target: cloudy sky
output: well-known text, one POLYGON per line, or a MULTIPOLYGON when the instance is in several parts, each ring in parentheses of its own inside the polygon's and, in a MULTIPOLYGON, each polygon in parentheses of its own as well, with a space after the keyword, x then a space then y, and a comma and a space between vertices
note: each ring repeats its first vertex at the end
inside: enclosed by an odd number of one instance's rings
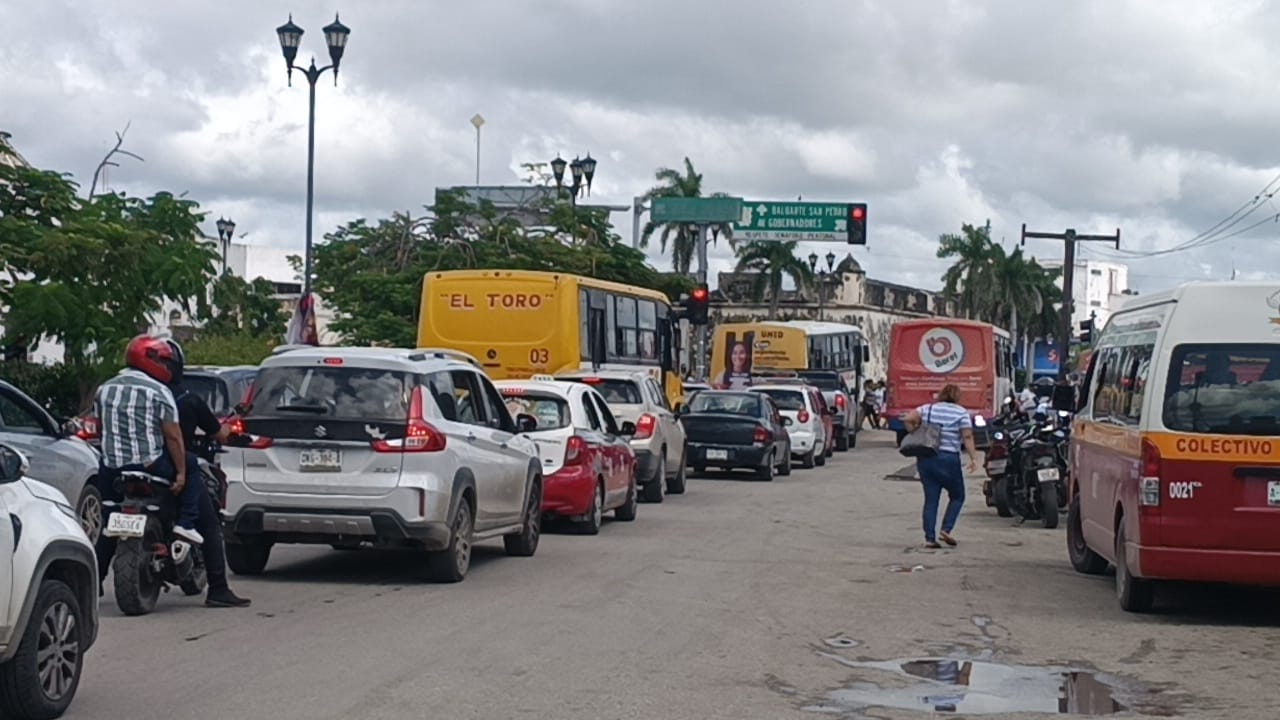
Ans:
MULTIPOLYGON (((654 169, 692 159, 710 189, 756 198, 869 202, 869 246, 854 252, 873 277, 934 288, 947 264, 934 258, 937 235, 991 219, 994 236, 1015 243, 1024 222, 1033 230, 1102 233, 1122 228, 1121 254, 1094 243, 1084 257, 1129 261, 1133 286, 1145 291, 1199 278, 1276 277, 1280 204, 1268 196, 1280 186, 1273 131, 1280 112, 1274 69, 1280 66, 1280 5, 1255 1, 1050 0, 645 0, 362 0, 343 7, 296 1, 0 0, 6 40, 0 50, 0 126, 31 163, 88 177, 118 130, 131 123, 126 147, 146 159, 112 170, 111 187, 130 191, 187 190, 213 215, 233 217, 250 243, 301 248, 303 240, 307 95, 305 80, 288 87, 274 29, 290 14, 307 31, 299 61, 327 57, 321 29, 338 9, 352 32, 337 88, 328 76, 318 86, 316 228, 428 204, 436 187, 475 181, 474 113, 484 115, 481 184, 519 184, 520 164, 589 152, 599 159, 594 201, 624 204, 651 185, 654 169), (1217 224, 1216 230, 1178 253, 1147 254, 1184 246, 1217 224)), ((1061 257, 1060 243, 1029 241, 1037 257, 1061 257)), ((724 247, 712 250, 713 270, 727 269, 732 259, 724 247)), ((630 237, 630 214, 614 217, 624 237, 630 237)))

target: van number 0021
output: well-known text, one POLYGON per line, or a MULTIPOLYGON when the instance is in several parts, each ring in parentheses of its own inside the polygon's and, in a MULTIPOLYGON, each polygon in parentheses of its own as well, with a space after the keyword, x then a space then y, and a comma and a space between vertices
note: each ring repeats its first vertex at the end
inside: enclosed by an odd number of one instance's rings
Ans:
POLYGON ((1201 482, 1174 482, 1169 484, 1169 495, 1171 499, 1194 499, 1195 490, 1203 486, 1201 482))

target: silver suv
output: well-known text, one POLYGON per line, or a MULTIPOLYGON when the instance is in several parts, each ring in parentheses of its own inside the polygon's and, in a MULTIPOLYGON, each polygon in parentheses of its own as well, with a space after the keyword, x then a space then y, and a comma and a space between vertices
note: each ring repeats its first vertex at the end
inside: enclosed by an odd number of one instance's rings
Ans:
POLYGON ((543 478, 535 442, 521 434, 537 427, 530 416, 511 417, 501 396, 473 358, 453 351, 370 348, 289 348, 263 362, 233 430, 236 434, 223 465, 229 480, 226 513, 228 566, 238 574, 261 574, 276 543, 328 544, 340 549, 366 546, 424 548, 428 576, 442 582, 460 582, 469 570, 472 543, 501 536, 508 555, 533 556, 539 543, 543 478))
POLYGON ((641 371, 614 370, 584 371, 558 373, 557 379, 589 384, 603 396, 619 422, 635 423, 636 433, 629 439, 637 461, 637 481, 641 486, 641 500, 662 503, 664 481, 667 494, 684 494, 686 486, 687 441, 682 423, 670 407, 665 393, 653 377, 641 371))

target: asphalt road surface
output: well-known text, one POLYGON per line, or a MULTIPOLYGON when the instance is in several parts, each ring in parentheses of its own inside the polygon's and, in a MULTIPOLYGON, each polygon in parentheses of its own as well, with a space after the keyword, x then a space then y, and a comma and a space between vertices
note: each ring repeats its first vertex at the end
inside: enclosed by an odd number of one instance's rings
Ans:
POLYGON ((122 618, 110 594, 103 600, 103 630, 68 718, 274 720, 574 718, 735 719, 850 717, 909 718, 1006 710, 1058 712, 1069 703, 1086 709, 1200 718, 1275 718, 1280 704, 1272 691, 1280 648, 1280 604, 1273 593, 1194 588, 1163 592, 1157 614, 1133 617, 1117 609, 1110 578, 1074 574, 1065 556, 1064 531, 1017 525, 984 507, 976 477, 957 533, 958 549, 921 553, 919 483, 893 476, 906 465, 886 433, 863 433, 858 447, 821 467, 764 484, 744 475, 692 480, 687 494, 641 508, 635 524, 609 522, 597 538, 549 532, 534 559, 504 558, 500 543, 482 545, 468 579, 450 587, 417 580, 419 558, 409 554, 280 547, 260 579, 233 578, 233 588, 255 600, 250 610, 206 610, 197 599, 166 595, 151 617, 122 618))

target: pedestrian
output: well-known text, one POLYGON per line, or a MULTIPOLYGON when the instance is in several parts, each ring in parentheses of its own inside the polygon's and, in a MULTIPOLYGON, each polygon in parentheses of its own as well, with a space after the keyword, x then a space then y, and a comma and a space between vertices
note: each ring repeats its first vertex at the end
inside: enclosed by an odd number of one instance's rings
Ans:
POLYGON ((867 380, 864 384, 864 388, 862 400, 863 419, 874 429, 880 429, 879 414, 879 409, 876 400, 876 383, 872 380, 867 380))
POLYGON ((917 458, 917 467, 924 493, 924 502, 922 515, 926 549, 940 549, 939 540, 951 547, 957 546, 957 542, 952 535, 965 498, 965 479, 960 457, 962 448, 969 458, 968 471, 977 472, 978 460, 969 411, 959 404, 960 390, 955 384, 948 384, 936 395, 936 401, 909 412, 902 418, 909 432, 914 432, 923 422, 935 425, 940 429, 940 440, 937 453, 931 456, 917 458), (937 514, 942 490, 948 493, 948 502, 942 521, 941 532, 937 532, 937 514))

